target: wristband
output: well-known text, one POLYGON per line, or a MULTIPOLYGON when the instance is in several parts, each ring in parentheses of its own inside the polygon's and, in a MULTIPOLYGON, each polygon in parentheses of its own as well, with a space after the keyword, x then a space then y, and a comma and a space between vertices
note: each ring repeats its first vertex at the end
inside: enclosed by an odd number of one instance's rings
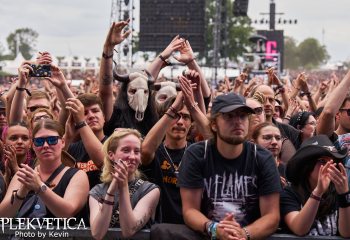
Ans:
POLYGON ((211 224, 210 232, 211 240, 216 240, 217 238, 216 239, 217 235, 217 227, 218 223, 217 222, 213 222, 212 226, 211 224))
POLYGON ((110 193, 106 192, 106 195, 113 197, 115 197, 115 195, 110 193))
POLYGON ((198 105, 198 102, 194 102, 191 106, 189 110, 191 111, 192 110, 198 105))
POLYGON ((108 59, 113 57, 113 53, 110 55, 108 55, 103 52, 102 55, 102 56, 104 59, 108 59))
POLYGON ((343 194, 338 194, 337 199, 338 199, 338 203, 340 208, 346 208, 350 206, 350 191, 347 192, 343 194))
POLYGON ((76 123, 74 128, 76 129, 74 130, 77 130, 85 126, 87 126, 86 122, 85 121, 81 121, 83 122, 76 123))
POLYGON ((178 114, 178 112, 174 107, 170 106, 169 108, 174 114, 178 114))
POLYGON ((310 195, 310 199, 311 198, 315 200, 320 202, 322 198, 313 194, 312 192, 310 195))
POLYGON ((194 58, 190 60, 186 63, 184 64, 187 65, 194 61, 196 59, 194 58))
POLYGON ((252 239, 250 238, 250 234, 246 227, 241 228, 244 230, 246 237, 247 240, 248 240, 252 239))
POLYGON ((17 190, 13 190, 11 198, 11 205, 13 205, 14 201, 15 198, 19 200, 23 200, 22 201, 26 198, 25 197, 21 197, 17 194, 18 190, 17 188, 17 190))
POLYGON ((159 55, 159 58, 163 61, 166 66, 171 66, 172 64, 165 59, 162 55, 159 55))
POLYGON ((102 198, 99 198, 98 201, 99 202, 103 204, 108 204, 106 205, 114 206, 114 201, 109 201, 102 198))
POLYGON ((31 95, 31 94, 29 90, 30 89, 24 88, 23 88, 16 86, 16 90, 21 91, 26 91, 26 92, 30 97, 31 95))

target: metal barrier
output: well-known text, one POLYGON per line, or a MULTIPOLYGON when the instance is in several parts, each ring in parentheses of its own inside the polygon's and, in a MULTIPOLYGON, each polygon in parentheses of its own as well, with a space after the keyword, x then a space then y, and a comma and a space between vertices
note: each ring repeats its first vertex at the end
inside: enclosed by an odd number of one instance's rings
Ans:
MULTIPOLYGON (((5 239, 60 239, 83 240, 92 239, 91 233, 89 228, 77 230, 49 230, 45 229, 37 230, 22 230, 20 231, 12 230, 11 231, 9 227, 5 227, 0 235, 0 240, 5 239)), ((284 234, 274 234, 267 239, 270 240, 291 240, 310 239, 333 240, 339 240, 344 238, 331 236, 321 237, 317 236, 310 236, 298 237, 294 235, 284 234)), ((103 238, 108 240, 109 239, 114 240, 123 239, 121 233, 121 228, 111 228, 103 238)), ((133 237, 128 239, 139 240, 150 240, 150 229, 146 229, 138 232, 133 237)), ((165 235, 164 238, 166 240, 169 238, 165 235)), ((171 240, 176 240, 175 238, 171 240)))

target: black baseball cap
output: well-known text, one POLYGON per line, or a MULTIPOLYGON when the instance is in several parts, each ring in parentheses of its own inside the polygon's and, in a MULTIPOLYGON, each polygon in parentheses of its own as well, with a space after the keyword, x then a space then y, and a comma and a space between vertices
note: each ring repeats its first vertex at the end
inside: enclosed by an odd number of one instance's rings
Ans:
POLYGON ((254 110, 246 105, 246 101, 244 97, 240 95, 233 93, 229 93, 227 94, 223 94, 216 97, 213 101, 211 110, 211 114, 212 116, 218 113, 225 113, 230 112, 239 108, 243 108, 245 110, 249 113, 255 113, 254 110))

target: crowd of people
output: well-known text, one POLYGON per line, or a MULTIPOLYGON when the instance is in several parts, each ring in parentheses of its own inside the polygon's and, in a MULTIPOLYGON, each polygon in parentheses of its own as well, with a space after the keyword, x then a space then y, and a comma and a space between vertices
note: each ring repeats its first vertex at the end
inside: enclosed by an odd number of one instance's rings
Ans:
POLYGON ((214 89, 210 88, 196 60, 189 41, 177 35, 146 69, 122 75, 113 59, 114 48, 129 36, 128 20, 112 24, 103 46, 99 77, 88 76, 83 87, 78 90, 71 86, 60 68, 52 64, 52 58, 49 52, 39 52, 35 62, 24 61, 18 69, 18 76, 0 99, 1 164, 0 185, 0 217, 20 218, 45 218, 50 217, 83 219, 90 227, 92 237, 102 240, 109 228, 120 228, 124 238, 130 238, 141 229, 151 229, 151 239, 263 239, 275 233, 288 233, 300 236, 339 236, 350 239, 350 159, 348 155, 350 142, 350 72, 323 76, 299 73, 290 79, 280 79, 272 67, 266 70, 267 83, 257 76, 249 79, 247 73, 242 73, 232 82, 227 78, 214 89), (160 69, 170 66, 167 59, 171 56, 188 68, 174 81, 158 81, 160 69), (35 86, 32 81, 33 63, 50 65, 52 75, 41 78, 42 87, 35 86))

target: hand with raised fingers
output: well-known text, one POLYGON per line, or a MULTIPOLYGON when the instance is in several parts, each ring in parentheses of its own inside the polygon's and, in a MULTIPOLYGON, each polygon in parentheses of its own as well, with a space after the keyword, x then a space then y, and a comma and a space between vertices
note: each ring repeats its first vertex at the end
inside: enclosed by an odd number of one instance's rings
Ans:
POLYGON ((31 67, 32 62, 28 61, 24 61, 20 66, 18 69, 18 79, 19 79, 18 83, 18 87, 24 87, 29 83, 30 77, 30 72, 34 71, 33 70, 32 65, 31 67))
POLYGON ((36 192, 39 190, 42 183, 38 171, 33 169, 29 166, 26 164, 20 164, 20 167, 18 171, 17 170, 18 181, 23 184, 24 188, 29 191, 32 190, 36 192))
POLYGON ((182 92, 184 101, 185 104, 188 109, 189 110, 194 107, 196 103, 194 97, 193 93, 193 89, 191 89, 195 86, 191 85, 191 84, 190 80, 183 76, 179 76, 178 78, 182 92))
POLYGON ((333 164, 332 163, 328 169, 328 172, 330 180, 332 181, 338 194, 343 194, 348 192, 349 190, 347 173, 345 168, 343 164, 341 163, 339 163, 337 164, 338 168, 336 167, 336 163, 333 164))
POLYGON ((172 54, 173 52, 178 51, 182 46, 183 41, 184 43, 184 39, 180 38, 178 34, 177 36, 175 36, 167 47, 163 50, 161 54, 164 59, 165 59, 169 58, 172 54))
POLYGON ((4 148, 4 158, 7 162, 8 166, 13 174, 17 172, 19 168, 16 156, 16 148, 14 146, 10 145, 5 145, 4 148))
POLYGON ((178 49, 180 54, 178 55, 174 55, 174 58, 178 61, 183 63, 187 65, 188 64, 194 60, 195 58, 192 48, 188 40, 183 39, 183 42, 181 43, 181 47, 178 49))
POLYGON ((36 63, 39 64, 45 64, 49 65, 52 64, 52 57, 50 53, 45 51, 43 52, 39 52, 36 59, 36 63))
POLYGON ((60 88, 64 87, 66 85, 68 86, 66 79, 63 73, 58 66, 51 64, 51 77, 45 77, 46 81, 47 80, 55 86, 55 87, 60 88))
POLYGON ((85 119, 85 110, 84 106, 80 100, 76 98, 68 98, 66 102, 66 109, 69 110, 76 124, 84 121, 85 119))
POLYGON ((327 190, 329 186, 331 180, 330 180, 328 172, 328 168, 329 168, 332 163, 333 165, 333 160, 329 160, 331 161, 327 161, 327 163, 323 165, 321 165, 319 171, 318 176, 318 180, 317 185, 313 192, 316 196, 321 197, 327 190))
POLYGON ((131 19, 127 19, 129 20, 117 22, 113 22, 111 26, 105 41, 105 46, 111 49, 112 49, 117 45, 124 41, 130 34, 131 33, 131 29, 125 31, 126 25, 127 27, 131 19))
POLYGON ((112 177, 116 179, 119 190, 124 187, 127 186, 128 180, 128 167, 124 160, 119 159, 117 160, 113 160, 113 168, 114 172, 112 175, 112 177))

